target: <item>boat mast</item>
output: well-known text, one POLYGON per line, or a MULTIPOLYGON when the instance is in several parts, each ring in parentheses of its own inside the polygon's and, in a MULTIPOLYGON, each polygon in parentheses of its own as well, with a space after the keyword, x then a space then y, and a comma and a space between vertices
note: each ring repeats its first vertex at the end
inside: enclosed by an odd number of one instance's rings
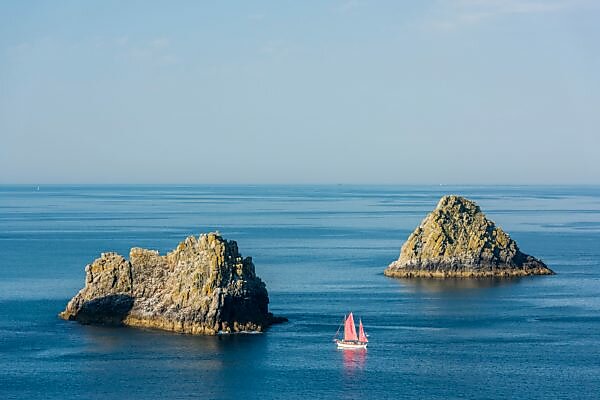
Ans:
POLYGON ((334 336, 334 342, 338 337, 342 326, 345 325, 346 317, 346 315, 345 314, 343 321, 341 323, 338 327, 336 334, 334 336))

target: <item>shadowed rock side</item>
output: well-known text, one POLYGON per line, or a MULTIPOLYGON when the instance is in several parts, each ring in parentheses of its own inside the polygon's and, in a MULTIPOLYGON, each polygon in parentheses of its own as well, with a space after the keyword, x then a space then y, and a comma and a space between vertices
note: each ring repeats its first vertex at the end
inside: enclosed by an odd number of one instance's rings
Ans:
POLYGON ((555 273, 541 261, 520 251, 515 241, 499 227, 485 217, 476 203, 460 196, 451 195, 442 197, 434 211, 427 216, 409 237, 402 247, 399 259, 388 266, 384 272, 386 276, 408 278, 420 277, 435 278, 458 277, 504 277, 534 275, 550 275, 555 273))
POLYGON ((271 324, 285 320, 268 312, 269 299, 265 285, 255 273, 254 265, 250 257, 241 258, 235 241, 227 241, 217 234, 209 233, 196 238, 191 235, 179 244, 175 250, 162 257, 157 251, 138 248, 131 248, 129 261, 115 253, 103 253, 101 257, 86 267, 86 285, 68 304, 65 310, 58 315, 62 318, 87 323, 121 325, 155 328, 183 333, 212 335, 220 332, 261 331, 271 324))

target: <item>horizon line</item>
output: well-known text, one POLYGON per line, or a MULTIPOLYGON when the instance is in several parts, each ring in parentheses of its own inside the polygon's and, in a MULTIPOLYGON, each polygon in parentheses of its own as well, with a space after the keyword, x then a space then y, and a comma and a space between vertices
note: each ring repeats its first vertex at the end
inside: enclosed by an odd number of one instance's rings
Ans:
POLYGON ((249 182, 243 183, 229 182, 225 183, 203 182, 197 182, 193 183, 189 182, 129 182, 112 183, 104 182, 52 182, 48 183, 28 182, 21 183, 13 182, 0 182, 0 186, 72 186, 426 186, 430 187, 461 186, 473 187, 478 186, 536 186, 540 187, 547 186, 600 186, 600 183, 564 183, 560 182, 554 183, 410 183, 358 182, 354 183, 342 182, 299 182, 291 183, 269 182, 249 182))

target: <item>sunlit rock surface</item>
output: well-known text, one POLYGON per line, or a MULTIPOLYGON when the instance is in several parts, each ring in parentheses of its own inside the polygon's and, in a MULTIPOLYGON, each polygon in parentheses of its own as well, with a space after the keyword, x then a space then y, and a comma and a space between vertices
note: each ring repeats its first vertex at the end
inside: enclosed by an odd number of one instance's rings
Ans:
POLYGON ((487 218, 476 203, 460 196, 451 195, 442 197, 435 209, 430 213, 412 233, 402 247, 399 259, 389 265, 384 272, 386 276, 407 278, 418 277, 445 278, 450 277, 500 277, 555 274, 543 262, 520 251, 515 241, 499 227, 487 218))
POLYGON ((88 324, 108 324, 155 328, 183 333, 212 335, 221 332, 261 331, 271 324, 282 320, 268 312, 269 299, 265 285, 255 273, 254 265, 250 257, 242 258, 234 241, 227 241, 215 232, 196 237, 190 236, 178 245, 176 249, 162 257, 157 251, 138 248, 131 248, 129 260, 115 253, 104 253, 85 269, 86 277, 85 287, 69 302, 65 310, 59 314, 61 318, 88 324))

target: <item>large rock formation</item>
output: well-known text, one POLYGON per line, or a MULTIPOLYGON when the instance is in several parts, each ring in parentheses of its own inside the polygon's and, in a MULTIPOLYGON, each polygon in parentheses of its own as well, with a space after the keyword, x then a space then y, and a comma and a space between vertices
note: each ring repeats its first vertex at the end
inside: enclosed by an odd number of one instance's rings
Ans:
POLYGON ((499 227, 485 217, 476 203, 460 196, 451 195, 442 197, 434 211, 430 213, 412 233, 402 247, 399 259, 388 266, 384 273, 388 276, 397 277, 432 277, 436 278, 455 277, 500 277, 534 275, 548 275, 553 273, 543 262, 520 251, 515 241, 499 227))
POLYGON ((252 258, 239 255, 236 241, 226 241, 219 234, 209 233, 196 238, 191 235, 179 244, 175 250, 162 257, 157 251, 138 248, 131 248, 129 261, 115 253, 103 253, 101 257, 86 267, 86 285, 68 304, 65 310, 59 314, 61 318, 86 323, 108 324, 155 328, 190 334, 215 334, 220 332, 261 331, 272 323, 280 320, 268 312, 269 299, 265 284, 256 276, 252 258))

